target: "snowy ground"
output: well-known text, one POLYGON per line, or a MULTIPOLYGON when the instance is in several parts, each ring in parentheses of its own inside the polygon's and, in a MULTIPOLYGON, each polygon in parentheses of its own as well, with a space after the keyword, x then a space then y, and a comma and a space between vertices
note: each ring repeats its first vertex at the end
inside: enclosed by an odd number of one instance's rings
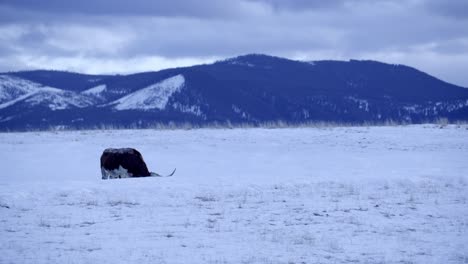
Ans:
POLYGON ((258 129, 163 131, 143 130, 18 133, 0 134, 0 263, 351 263, 468 263, 468 126, 450 126, 420 125, 397 127, 363 127, 272 129, 258 129), (106 147, 135 147, 141 151, 150 169, 164 174, 177 167, 175 177, 110 180, 102 181, 99 166, 100 155, 106 147))

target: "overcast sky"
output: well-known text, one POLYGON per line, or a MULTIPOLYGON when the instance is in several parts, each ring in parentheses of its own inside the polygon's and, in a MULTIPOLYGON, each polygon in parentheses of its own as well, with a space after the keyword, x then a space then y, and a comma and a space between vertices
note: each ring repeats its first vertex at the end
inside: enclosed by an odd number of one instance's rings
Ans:
POLYGON ((0 0, 0 71, 20 70, 41 68, 74 71, 88 73, 127 73, 203 63, 249 53, 261 53, 303 60, 340 59, 369 59, 409 65, 449 82, 468 87, 468 0, 228 0, 85 0, 75 1, 53 0, 0 0))

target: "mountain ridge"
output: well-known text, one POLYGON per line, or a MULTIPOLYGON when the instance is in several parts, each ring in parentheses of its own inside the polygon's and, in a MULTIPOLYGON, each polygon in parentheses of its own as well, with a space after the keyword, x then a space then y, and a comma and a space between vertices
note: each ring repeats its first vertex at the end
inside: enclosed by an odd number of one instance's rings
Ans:
POLYGON ((189 123, 199 125, 211 123, 247 123, 256 124, 279 121, 294 123, 320 121, 357 123, 394 121, 398 122, 417 123, 446 118, 451 121, 468 120, 468 89, 445 82, 419 70, 405 65, 383 63, 370 60, 360 60, 340 61, 324 60, 309 62, 292 60, 260 54, 249 54, 206 64, 124 75, 92 75, 69 72, 40 70, 19 72, 0 73, 0 130, 46 129, 55 126, 74 128, 89 128, 105 125, 123 127, 146 127, 156 123, 189 123), (176 79, 177 83, 169 87, 162 84, 176 79), (125 100, 128 106, 118 106, 125 100))

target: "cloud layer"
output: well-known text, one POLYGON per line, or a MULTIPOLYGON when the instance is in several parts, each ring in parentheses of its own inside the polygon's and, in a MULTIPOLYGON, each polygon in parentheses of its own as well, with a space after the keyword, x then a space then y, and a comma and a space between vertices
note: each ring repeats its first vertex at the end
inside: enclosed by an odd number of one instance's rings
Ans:
POLYGON ((161 1, 143 0, 128 1, 124 0, 39 1, 29 0, 5 0, 0 2, 0 71, 47 68, 93 73, 124 73, 152 70, 208 62, 227 57, 250 53, 263 53, 295 59, 313 60, 326 59, 371 59, 414 66, 446 81, 468 87, 468 0, 441 1, 437 0, 294 0, 290 1, 272 0, 214 0, 210 1, 184 0, 161 1))

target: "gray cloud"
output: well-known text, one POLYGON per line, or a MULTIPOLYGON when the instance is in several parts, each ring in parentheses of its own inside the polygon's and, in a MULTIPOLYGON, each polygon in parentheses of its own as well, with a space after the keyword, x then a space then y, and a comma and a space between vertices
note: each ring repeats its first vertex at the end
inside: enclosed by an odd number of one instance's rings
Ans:
POLYGON ((142 0, 134 0, 130 1, 126 0, 87 0, 73 1, 51 0, 42 1, 30 0, 3 0, 1 4, 6 7, 26 11, 30 11, 46 13, 52 13, 65 15, 70 14, 103 15, 125 15, 166 16, 201 16, 205 17, 229 15, 238 11, 236 7, 239 6, 235 2, 226 0, 217 0, 211 1, 207 4, 197 0, 178 0, 164 1, 142 0))
POLYGON ((433 0, 427 0, 425 7, 427 7, 431 12, 439 14, 456 19, 468 19, 468 1, 464 0, 451 0, 447 1, 433 0))
POLYGON ((255 2, 260 2, 268 5, 272 7, 276 10, 288 9, 298 11, 296 10, 313 9, 335 8, 344 6, 345 3, 349 1, 343 0, 330 0, 326 1, 316 0, 292 0, 288 1, 280 0, 249 0, 255 2))
POLYGON ((205 1, 191 0, 156 1, 142 0, 133 1, 115 0, 50 1, 2 0, 0 7, 0 70, 11 70, 40 67, 45 64, 50 67, 87 72, 132 72, 184 65, 255 52, 300 59, 346 59, 353 58, 376 59, 394 63, 405 63, 419 68, 445 80, 468 86, 468 77, 463 71, 468 67, 468 63, 459 58, 468 58, 468 19, 464 19, 466 1, 406 0, 333 0, 329 1, 305 0, 282 1, 278 0, 205 1))

